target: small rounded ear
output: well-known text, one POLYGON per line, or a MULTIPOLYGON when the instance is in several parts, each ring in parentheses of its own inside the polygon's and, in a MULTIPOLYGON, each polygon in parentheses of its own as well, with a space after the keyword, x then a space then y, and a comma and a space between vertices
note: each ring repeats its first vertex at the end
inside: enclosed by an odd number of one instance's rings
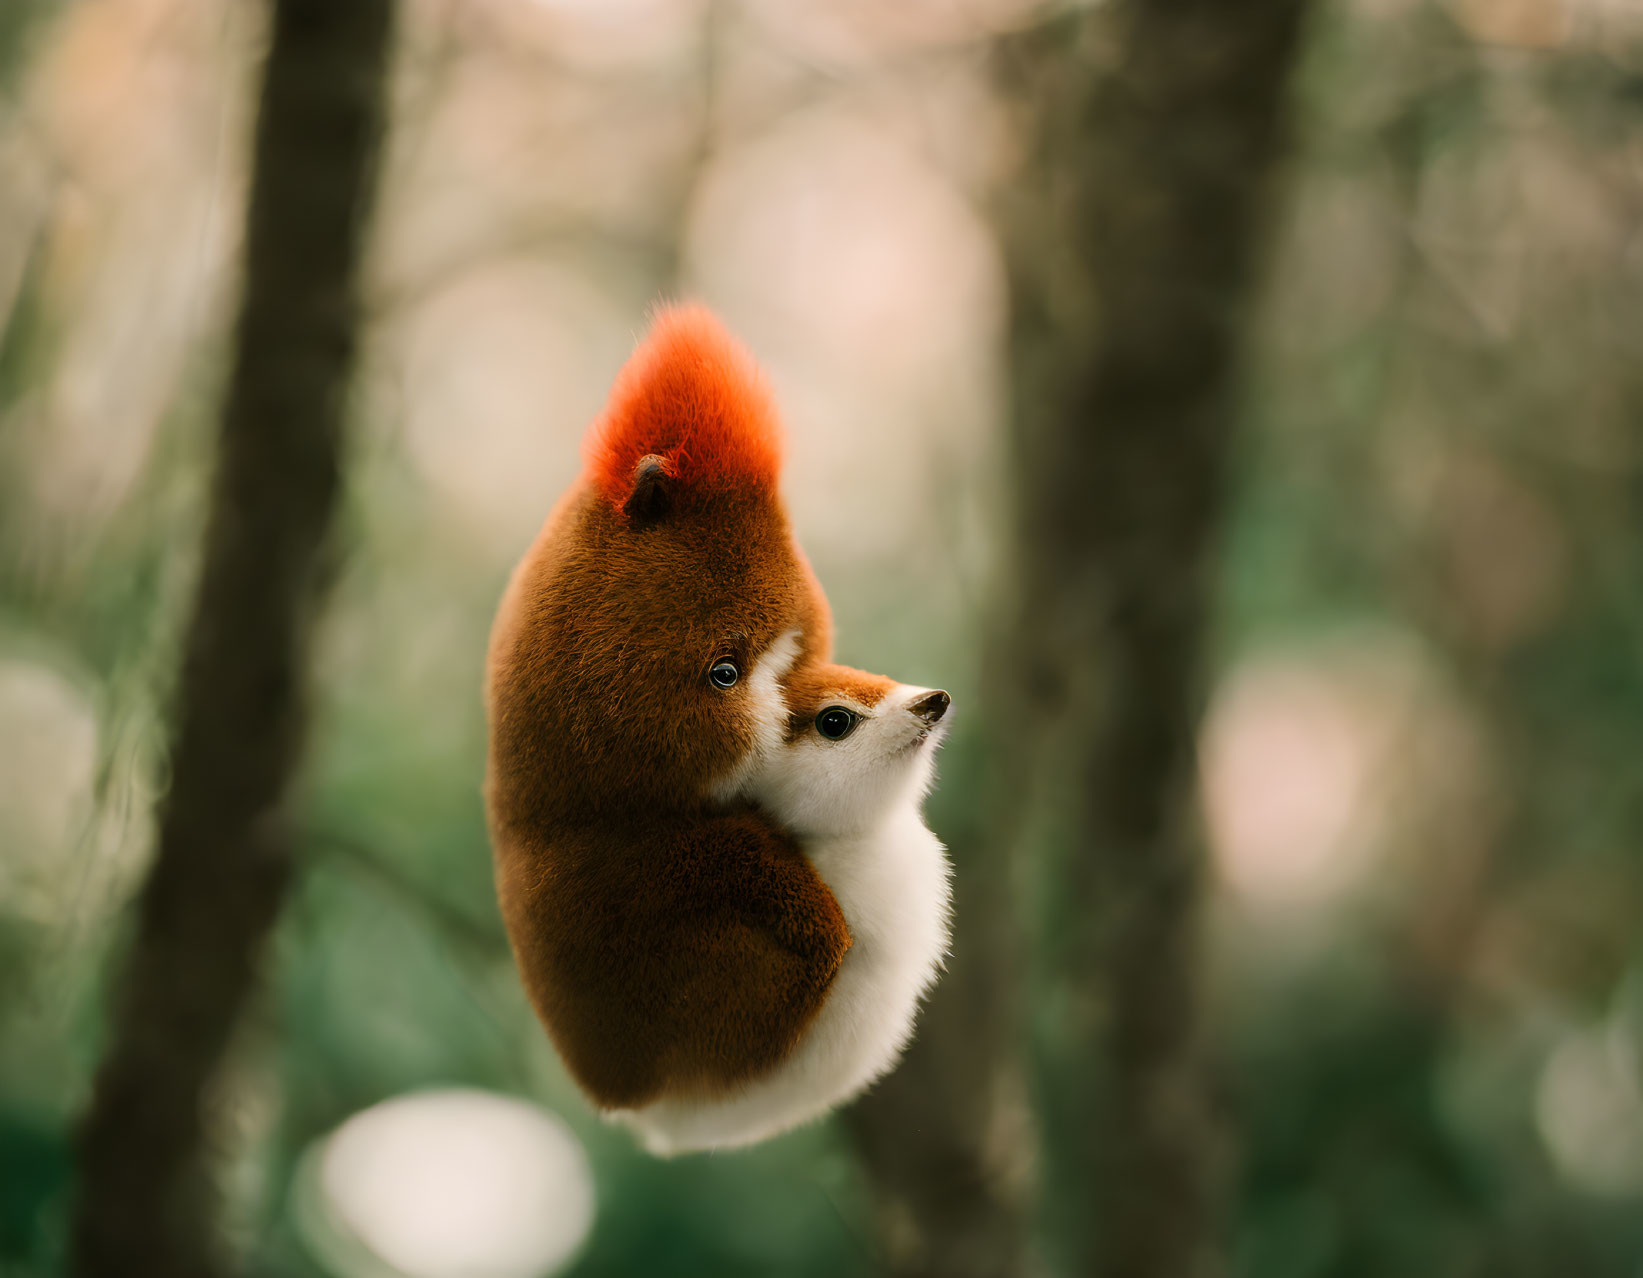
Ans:
POLYGON ((659 455, 651 454, 641 458, 635 465, 631 490, 623 505, 624 512, 635 526, 648 526, 664 518, 672 508, 672 489, 673 467, 667 459, 659 455))

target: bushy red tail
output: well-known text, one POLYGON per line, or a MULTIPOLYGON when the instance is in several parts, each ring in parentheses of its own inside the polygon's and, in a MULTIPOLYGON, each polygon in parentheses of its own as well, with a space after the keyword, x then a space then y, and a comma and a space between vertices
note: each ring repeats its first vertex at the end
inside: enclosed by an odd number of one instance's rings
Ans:
POLYGON ((661 456, 667 472, 682 489, 775 488, 781 460, 781 434, 773 398, 752 356, 705 306, 690 304, 659 309, 650 331, 618 375, 605 408, 588 433, 583 447, 589 477, 612 503, 622 505, 631 490, 637 462, 649 455, 661 456))

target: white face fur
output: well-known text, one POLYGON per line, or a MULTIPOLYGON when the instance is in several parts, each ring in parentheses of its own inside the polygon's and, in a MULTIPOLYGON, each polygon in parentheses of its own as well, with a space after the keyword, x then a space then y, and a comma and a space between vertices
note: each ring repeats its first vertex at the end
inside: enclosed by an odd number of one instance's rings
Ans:
POLYGON ((747 677, 742 691, 754 729, 753 745, 737 766, 712 786, 711 796, 723 803, 752 793, 750 782, 769 760, 780 755, 787 714, 780 683, 790 670, 799 648, 798 631, 787 631, 757 658, 747 677))
POLYGON ((926 688, 897 685, 874 706, 867 706, 842 692, 830 694, 805 707, 793 707, 797 730, 762 759, 762 765, 751 777, 744 792, 799 838, 848 836, 865 833, 905 806, 917 807, 931 783, 934 753, 947 727, 944 718, 931 723, 927 707, 922 715, 911 708, 937 696, 946 710, 945 695, 926 688), (846 734, 836 740, 824 735, 824 728, 836 729, 840 722, 835 710, 855 718, 846 734))

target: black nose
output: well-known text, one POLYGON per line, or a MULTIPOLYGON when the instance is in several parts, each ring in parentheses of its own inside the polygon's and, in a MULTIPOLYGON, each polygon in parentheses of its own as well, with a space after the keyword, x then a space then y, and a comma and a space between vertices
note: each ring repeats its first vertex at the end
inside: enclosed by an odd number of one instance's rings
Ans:
POLYGON ((928 724, 934 724, 942 718, 951 704, 951 697, 944 691, 934 691, 916 701, 909 706, 910 712, 928 724))

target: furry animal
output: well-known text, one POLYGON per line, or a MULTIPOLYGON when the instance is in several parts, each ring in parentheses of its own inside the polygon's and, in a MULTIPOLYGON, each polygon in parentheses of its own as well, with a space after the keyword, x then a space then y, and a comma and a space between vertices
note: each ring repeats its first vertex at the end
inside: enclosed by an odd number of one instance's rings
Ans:
POLYGON ((948 945, 949 875, 945 852, 920 815, 950 699, 944 691, 902 686, 889 679, 840 666, 821 666, 795 673, 785 689, 791 711, 782 746, 748 779, 746 794, 799 840, 802 851, 837 899, 854 940, 815 1019, 791 1054, 775 1070, 717 1097, 666 1097, 641 1110, 620 1114, 653 1152, 663 1154, 752 1143, 806 1122, 851 1098, 892 1067, 910 1038, 919 1001, 935 980, 948 945))
POLYGON ((626 366, 584 444, 585 467, 513 574, 493 627, 485 686, 491 737, 485 792, 502 913, 527 992, 572 1075, 599 1108, 628 1117, 661 1151, 753 1140, 818 1112, 886 1069, 905 1040, 914 1007, 945 944, 946 877, 940 848, 916 816, 945 696, 829 666, 832 621, 825 597, 796 543, 777 487, 781 440, 772 398, 750 357, 703 308, 667 309, 626 366), (878 939, 904 902, 874 897, 879 890, 924 892, 925 968, 878 939), (781 1080, 789 1094, 714 1124, 705 1118, 781 1080), (853 731, 826 746, 808 737, 831 706, 850 718, 853 731), (688 1132, 662 1116, 692 1114, 688 1132))

